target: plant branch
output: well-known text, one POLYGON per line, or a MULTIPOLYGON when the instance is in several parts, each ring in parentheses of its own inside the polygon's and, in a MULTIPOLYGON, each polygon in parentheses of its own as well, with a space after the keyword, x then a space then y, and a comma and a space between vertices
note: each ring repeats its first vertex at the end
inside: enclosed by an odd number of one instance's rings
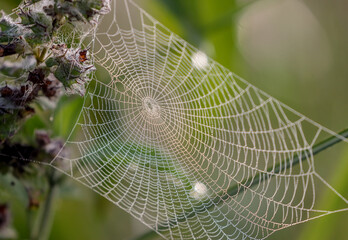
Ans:
MULTIPOLYGON (((273 176, 285 170, 298 164, 302 161, 313 155, 313 156, 342 141, 343 141, 343 138, 339 138, 335 136, 332 136, 313 146, 310 150, 306 150, 297 155, 292 159, 287 159, 285 163, 280 163, 267 169, 267 172, 259 173, 243 182, 233 186, 228 189, 227 192, 218 194, 214 199, 205 201, 198 207, 192 209, 184 214, 173 219, 168 222, 158 225, 157 229, 162 231, 174 226, 181 222, 185 222, 186 221, 197 214, 205 211, 224 202, 228 198, 238 195, 265 180, 269 180, 273 176)), ((156 236, 156 232, 152 230, 137 238, 137 240, 141 240, 150 239, 155 236, 156 236)), ((346 129, 337 134, 345 138, 348 138, 348 129, 346 129)))

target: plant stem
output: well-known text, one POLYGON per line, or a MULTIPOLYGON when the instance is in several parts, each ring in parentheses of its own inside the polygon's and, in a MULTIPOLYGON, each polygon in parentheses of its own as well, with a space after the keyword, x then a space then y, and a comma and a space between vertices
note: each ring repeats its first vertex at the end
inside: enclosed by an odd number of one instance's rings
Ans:
POLYGON ((32 239, 34 226, 35 226, 34 215, 33 209, 29 208, 28 208, 27 212, 28 228, 28 237, 29 235, 30 239, 32 239))
POLYGON ((44 240, 48 239, 50 230, 51 230, 52 218, 54 213, 53 206, 54 200, 58 190, 58 187, 56 183, 55 174, 55 170, 53 169, 49 177, 49 181, 48 191, 45 202, 44 201, 43 211, 41 216, 39 220, 40 220, 38 228, 35 232, 34 230, 34 236, 31 238, 34 240, 44 240))
POLYGON ((39 55, 37 59, 38 61, 38 65, 43 62, 44 62, 46 55, 48 51, 48 48, 46 47, 44 47, 39 55))
MULTIPOLYGON (((203 212, 213 207, 222 203, 229 198, 240 194, 254 186, 265 180, 269 180, 274 175, 279 173, 286 169, 295 165, 306 159, 312 154, 313 156, 342 141, 344 139, 333 136, 313 146, 312 150, 306 150, 299 154, 295 156, 292 160, 288 159, 285 163, 280 163, 275 166, 268 169, 266 173, 260 173, 248 179, 241 184, 235 185, 229 188, 226 193, 221 193, 216 197, 212 200, 204 201, 199 207, 192 209, 188 211, 182 215, 175 218, 166 223, 163 223, 157 226, 157 229, 162 231, 168 229, 173 226, 177 225, 179 222, 183 222, 199 213, 203 212)), ((156 232, 152 230, 137 238, 137 240, 141 240, 150 239, 156 236, 156 232)), ((346 129, 337 134, 345 138, 348 138, 348 129, 346 129)))
POLYGON ((52 211, 54 199, 57 191, 57 187, 53 185, 53 186, 50 187, 49 190, 47 198, 45 202, 43 216, 41 220, 40 228, 38 238, 38 240, 46 240, 48 237, 51 227, 51 222, 53 214, 53 209, 52 211))

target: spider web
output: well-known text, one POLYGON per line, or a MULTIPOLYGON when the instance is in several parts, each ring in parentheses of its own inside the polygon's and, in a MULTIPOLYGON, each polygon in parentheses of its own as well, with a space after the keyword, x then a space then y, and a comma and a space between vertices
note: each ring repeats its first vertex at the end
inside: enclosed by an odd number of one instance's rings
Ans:
POLYGON ((321 216, 348 209, 328 210, 316 209, 316 189, 321 186, 329 187, 344 203, 348 201, 323 180, 315 170, 313 146, 326 136, 332 135, 345 139, 293 110, 250 84, 208 57, 202 60, 205 55, 162 25, 133 2, 128 0, 118 0, 112 2, 113 14, 103 18, 90 38, 94 61, 98 69, 89 85, 79 117, 65 146, 73 151, 69 157, 59 154, 50 164, 86 185, 128 212, 166 239, 263 239, 278 230, 321 216))

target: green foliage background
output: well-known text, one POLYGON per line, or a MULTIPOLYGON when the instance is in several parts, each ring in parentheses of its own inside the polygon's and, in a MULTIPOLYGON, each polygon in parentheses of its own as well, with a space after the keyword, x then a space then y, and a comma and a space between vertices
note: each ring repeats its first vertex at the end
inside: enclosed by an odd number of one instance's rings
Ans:
MULTIPOLYGON (((262 0, 255 1, 236 0, 138 0, 139 4, 162 23, 194 45, 206 52, 214 59, 266 92, 314 120, 335 131, 348 127, 348 44, 348 32, 346 26, 348 19, 348 2, 344 0, 262 0), (293 14, 286 14, 281 6, 292 1, 302 6, 301 18, 296 9, 287 9, 293 14), (320 35, 303 34, 309 29, 301 30, 307 21, 315 21, 316 25, 309 25, 310 32, 318 26, 320 35), (318 59, 330 61, 324 67, 318 59), (248 54, 257 48, 257 54, 248 54), (309 41, 311 50, 307 51, 307 45, 309 41), (321 48, 324 40, 326 49, 321 48), (269 41, 277 43, 272 45, 269 41), (305 49, 301 52, 296 50, 305 49)), ((50 239, 74 240, 79 239, 89 240, 100 239, 130 239, 147 230, 139 222, 97 194, 71 180, 68 187, 62 191, 56 205, 56 214, 50 239)), ((291 239, 312 240, 346 239, 348 235, 347 231, 348 213, 344 212, 321 218, 276 233, 268 239, 291 239)), ((348 148, 343 143, 316 157, 316 170, 348 199, 348 148)), ((81 102, 78 98, 63 98, 55 114, 54 127, 55 135, 66 136, 68 123, 81 102)), ((19 201, 12 201, 11 208, 15 210, 13 218, 15 225, 23 235, 27 231, 25 217, 19 201)), ((320 193, 320 206, 325 209, 334 209, 342 206, 326 190, 320 193)), ((18 4, 18 0, 0 0, 0 7, 8 12, 18 4)), ((46 125, 37 118, 32 118, 24 130, 30 133, 33 126, 46 125)))

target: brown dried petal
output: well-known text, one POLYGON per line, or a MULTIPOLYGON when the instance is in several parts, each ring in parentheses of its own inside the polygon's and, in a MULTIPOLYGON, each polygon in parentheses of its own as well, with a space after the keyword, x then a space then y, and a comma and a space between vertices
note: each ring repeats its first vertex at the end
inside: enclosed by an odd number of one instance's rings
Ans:
POLYGON ((35 84, 39 84, 39 85, 43 84, 44 78, 45 78, 45 74, 43 70, 39 68, 35 69, 32 73, 31 71, 28 76, 28 81, 33 83, 35 84))
POLYGON ((13 91, 10 87, 6 86, 4 88, 3 86, 0 90, 1 96, 5 98, 11 97, 13 93, 13 91))
POLYGON ((49 134, 46 131, 42 130, 39 130, 35 131, 36 142, 41 146, 44 146, 50 143, 51 141, 49 134))

